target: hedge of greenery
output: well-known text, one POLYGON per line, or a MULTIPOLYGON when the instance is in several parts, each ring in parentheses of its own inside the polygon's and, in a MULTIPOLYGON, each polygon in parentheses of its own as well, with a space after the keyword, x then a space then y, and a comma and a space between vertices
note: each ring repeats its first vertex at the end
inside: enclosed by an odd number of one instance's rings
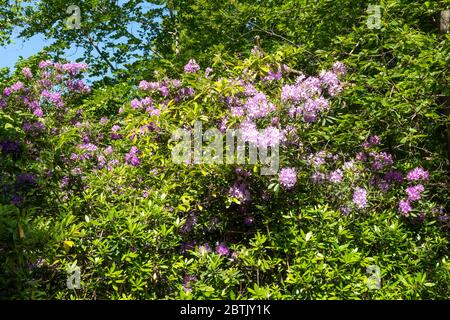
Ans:
POLYGON ((172 52, 163 38, 156 38, 155 44, 166 58, 138 61, 114 80, 104 79, 89 87, 86 76, 90 66, 82 62, 50 61, 42 54, 17 64, 16 72, 0 77, 0 253, 0 296, 4 299, 431 299, 448 299, 450 290, 449 233, 449 167, 447 138, 449 119, 445 113, 448 102, 449 35, 441 35, 433 22, 449 1, 383 1, 383 19, 379 29, 368 29, 365 1, 340 1, 337 12, 330 9, 336 2, 320 0, 305 6, 301 12, 291 10, 301 1, 270 1, 260 6, 243 1, 226 3, 197 1, 180 10, 177 22, 182 54, 172 52), (226 161, 195 161, 198 127, 213 134, 202 142, 203 151, 225 144, 227 132, 240 129, 249 148, 279 150, 279 166, 275 174, 263 174, 269 163, 226 161), (227 37, 219 32, 218 20, 229 21, 232 10, 238 10, 227 37), (80 271, 80 288, 68 288, 67 279, 77 267, 80 271), (236 36, 244 26, 260 36, 257 42, 236 36), (373 267, 380 271, 378 287, 371 286, 373 267), (255 21, 246 19, 254 8, 260 13, 255 21), (200 18, 212 9, 212 19, 200 18), (179 161, 174 160, 179 153, 186 155, 179 161), (190 136, 189 148, 182 144, 190 136))

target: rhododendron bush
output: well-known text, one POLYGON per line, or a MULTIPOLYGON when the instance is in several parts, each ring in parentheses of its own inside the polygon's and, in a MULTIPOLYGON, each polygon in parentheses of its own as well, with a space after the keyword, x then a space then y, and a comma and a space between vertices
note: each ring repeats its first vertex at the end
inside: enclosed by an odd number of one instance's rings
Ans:
POLYGON ((193 57, 173 77, 160 70, 147 79, 91 89, 82 78, 89 66, 82 63, 44 61, 22 69, 2 87, 1 106, 1 232, 2 296, 19 298, 68 298, 91 299, 172 298, 277 299, 306 298, 392 298, 445 297, 450 282, 448 260, 448 217, 441 183, 428 159, 411 158, 393 147, 391 133, 380 129, 357 133, 342 124, 353 111, 345 95, 352 89, 352 71, 343 62, 333 61, 311 74, 289 65, 299 52, 282 51, 271 56, 256 46, 246 58, 225 63, 218 60, 210 66, 200 66, 193 57), (229 152, 228 132, 239 133, 243 143, 237 157, 229 152), (80 273, 80 287, 74 289, 67 286, 67 278, 77 267, 80 273), (379 269, 381 285, 375 289, 367 284, 373 266, 379 269), (268 154, 276 171, 264 175, 266 163, 262 151, 268 154), (175 161, 174 154, 182 144, 185 153, 181 161, 175 161), (337 143, 333 132, 340 138, 347 133, 347 144, 337 143), (212 145, 215 153, 212 161, 205 161, 212 145), (251 148, 258 151, 252 162, 251 148))

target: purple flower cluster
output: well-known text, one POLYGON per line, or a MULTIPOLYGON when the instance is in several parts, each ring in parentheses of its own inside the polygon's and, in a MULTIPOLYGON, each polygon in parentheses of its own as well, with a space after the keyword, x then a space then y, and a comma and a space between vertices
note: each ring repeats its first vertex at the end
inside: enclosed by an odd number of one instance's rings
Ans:
POLYGON ((98 155, 97 158, 97 167, 95 168, 100 169, 101 169, 105 167, 107 165, 107 161, 105 157, 105 156, 102 155, 98 155))
POLYGON ((96 145, 91 143, 83 143, 85 144, 81 144, 77 146, 80 150, 88 151, 93 152, 97 150, 98 149, 96 145))
POLYGON ((17 156, 19 155, 21 151, 20 144, 18 141, 5 140, 0 142, 0 148, 3 155, 10 155, 17 156))
POLYGON ((377 176, 374 176, 369 182, 373 185, 379 188, 381 191, 386 192, 391 188, 391 183, 377 176))
POLYGON ((22 70, 22 74, 23 74, 25 78, 30 79, 34 76, 33 75, 31 69, 27 67, 24 67, 22 70))
POLYGON ((67 80, 66 83, 66 85, 69 90, 69 91, 74 92, 85 94, 87 94, 91 92, 91 89, 84 81, 80 80, 67 80))
POLYGON ((213 73, 213 69, 209 67, 208 66, 205 70, 205 78, 210 78, 211 76, 212 71, 213 73))
POLYGON ((125 161, 126 163, 135 167, 139 166, 140 162, 140 158, 138 156, 139 152, 140 153, 139 149, 134 146, 133 146, 130 151, 130 152, 125 155, 125 161))
POLYGON ((159 83, 157 82, 149 82, 145 80, 142 80, 139 84, 139 89, 143 91, 153 91, 159 89, 159 83))
POLYGON ((216 253, 222 256, 228 256, 230 253, 230 251, 228 247, 224 244, 218 244, 216 247, 216 253))
POLYGON ((401 172, 395 171, 390 171, 385 174, 384 178, 387 182, 394 183, 392 182, 402 183, 403 181, 403 177, 401 172))
POLYGON ((384 152, 371 152, 368 154, 372 161, 371 168, 375 171, 379 171, 383 169, 388 166, 392 165, 393 163, 393 158, 391 154, 384 152))
POLYGON ((328 92, 329 95, 333 97, 340 93, 343 89, 343 88, 338 78, 338 75, 332 71, 328 71, 326 72, 322 72, 320 76, 320 79, 325 87, 327 88, 328 92))
POLYGON ((184 234, 188 233, 192 231, 194 226, 197 224, 197 217, 194 215, 192 215, 187 218, 185 223, 184 224, 180 229, 180 233, 184 234))
POLYGON ((140 135, 143 135, 150 132, 155 132, 159 131, 160 128, 153 122, 151 122, 147 124, 140 127, 139 132, 140 135))
POLYGON ((326 158, 330 158, 328 157, 332 154, 328 154, 327 152, 323 151, 319 151, 319 152, 311 154, 308 155, 306 159, 307 164, 314 167, 314 168, 318 168, 326 163, 326 158))
POLYGON ((408 195, 408 200, 409 202, 413 202, 421 199, 421 195, 424 190, 425 190, 423 185, 419 184, 415 186, 411 186, 406 189, 407 197, 408 195))
POLYGON ((297 181, 297 174, 295 169, 293 168, 284 168, 280 170, 279 175, 279 181, 281 186, 286 189, 292 189, 295 185, 297 181))
POLYGON ((102 117, 99 122, 100 124, 104 125, 108 123, 109 121, 110 120, 106 117, 102 117))
POLYGON ((112 154, 113 150, 113 147, 112 146, 108 146, 103 150, 105 151, 103 151, 105 155, 109 155, 112 154))
POLYGON ((281 80, 283 75, 282 76, 282 71, 281 67, 277 67, 279 68, 275 71, 272 69, 270 69, 267 76, 262 79, 264 81, 277 81, 281 80))
POLYGON ((191 292, 192 290, 191 285, 192 287, 192 282, 198 281, 196 280, 198 279, 194 276, 190 275, 186 275, 183 279, 183 289, 187 292, 191 292))
POLYGON ((333 71, 322 72, 320 77, 307 77, 302 75, 297 78, 295 84, 287 85, 283 86, 281 94, 281 101, 290 107, 289 112, 290 117, 293 118, 300 116, 307 122, 315 122, 320 114, 328 110, 329 110, 329 102, 324 96, 326 91, 330 96, 334 96, 341 92, 343 88, 341 83, 338 78, 338 75, 345 74, 345 67, 342 63, 333 65, 333 71))
POLYGON ((233 186, 230 187, 229 191, 229 195, 234 198, 238 200, 242 203, 245 203, 250 201, 251 199, 251 195, 246 183, 242 181, 236 181, 233 186))
POLYGON ((195 60, 196 59, 190 59, 188 63, 184 66, 184 71, 187 73, 195 73, 200 70, 200 67, 195 60))
POLYGON ((262 130, 258 130, 255 123, 251 121, 246 121, 241 124, 240 131, 241 137, 243 141, 248 142, 260 148, 274 147, 284 140, 284 132, 275 127, 270 126, 262 130))
POLYGON ((412 210, 412 208, 410 202, 406 200, 401 200, 399 204, 398 210, 402 215, 407 216, 412 210))
MULTIPOLYGON (((149 82, 143 79, 139 84, 139 89, 142 91, 151 91, 153 92, 158 91, 163 98, 167 98, 166 100, 162 101, 162 105, 167 104, 172 97, 175 102, 181 101, 195 94, 195 92, 191 87, 182 88, 182 82, 178 79, 166 79, 159 82, 149 82)), ((146 111, 151 115, 159 115, 160 111, 153 107, 153 102, 150 104, 151 98, 147 98, 147 103, 145 99, 140 101, 136 99, 132 101, 132 108, 137 109, 146 106, 146 111)))
POLYGON ((345 216, 348 216, 350 214, 351 210, 349 207, 345 206, 340 206, 338 210, 341 211, 339 212, 345 216))
MULTIPOLYGON (((40 71, 38 71, 39 78, 35 80, 38 85, 37 90, 30 90, 25 87, 23 83, 19 81, 4 89, 3 93, 6 98, 17 91, 22 94, 20 97, 26 106, 38 117, 43 117, 43 111, 39 103, 41 99, 54 105, 60 108, 64 107, 63 95, 66 91, 74 93, 81 93, 85 94, 91 91, 90 87, 81 80, 73 79, 80 73, 87 70, 87 64, 83 63, 70 62, 65 64, 57 63, 50 61, 41 61, 39 64, 40 71), (64 82, 65 75, 69 75, 70 79, 64 82), (40 92, 39 96, 34 95, 35 92, 40 92)), ((22 71, 23 76, 29 80, 34 77, 30 68, 24 67, 22 71)))
POLYGON ((223 99, 224 102, 231 111, 231 115, 235 117, 243 117, 244 115, 244 111, 243 104, 238 97, 234 96, 228 96, 223 99))
POLYGON ((122 139, 123 135, 118 133, 121 129, 122 128, 118 125, 113 125, 111 129, 111 139, 113 140, 117 140, 122 139))
POLYGON ((3 94, 5 97, 9 97, 12 94, 17 92, 22 91, 25 89, 24 85, 22 82, 18 81, 9 87, 4 88, 3 93, 3 94))
POLYGON ((427 181, 429 178, 429 172, 420 167, 417 167, 408 172, 407 176, 407 180, 410 181, 415 181, 422 180, 427 181))
POLYGON ((46 89, 44 89, 41 93, 41 98, 45 101, 47 101, 53 104, 58 107, 63 107, 64 105, 63 100, 62 102, 62 97, 60 92, 51 92, 46 89))
POLYGON ((46 61, 41 61, 39 64, 39 68, 41 69, 45 69, 50 67, 54 65, 54 63, 53 62, 49 60, 44 60, 46 61))
POLYGON ((347 71, 347 69, 345 65, 341 62, 335 62, 332 67, 332 70, 336 75, 341 76, 346 75, 347 71))
POLYGON ((19 174, 16 178, 16 187, 20 188, 25 187, 35 186, 36 184, 36 177, 34 174, 26 173, 21 173, 23 174, 19 174))
POLYGON ((247 178, 251 176, 252 176, 252 172, 250 171, 245 170, 242 168, 239 167, 235 169, 235 173, 239 176, 242 177, 247 178))
POLYGON ((258 140, 257 146, 260 148, 274 147, 284 140, 284 132, 275 127, 271 126, 269 126, 259 133, 258 140))
POLYGON ((78 74, 87 70, 88 66, 86 63, 82 63, 72 62, 64 64, 60 67, 57 65, 54 66, 58 69, 61 69, 67 72, 70 76, 74 77, 78 75, 78 74))
MULTIPOLYGON (((405 191, 407 195, 407 199, 401 200, 399 204, 398 210, 402 215, 407 216, 413 210, 412 203, 421 199, 422 198, 422 194, 425 190, 425 188, 421 183, 416 185, 407 187, 405 191)), ((408 172, 406 179, 410 182, 415 181, 427 181, 429 178, 429 172, 420 167, 416 167, 408 172)))
POLYGON ((10 87, 11 92, 18 92, 24 90, 24 88, 25 88, 23 83, 19 81, 15 83, 10 87))
POLYGON ((135 109, 145 108, 145 111, 152 116, 159 116, 160 114, 160 110, 154 107, 152 98, 148 97, 145 98, 141 100, 135 99, 131 101, 131 106, 134 110, 135 109))
POLYGON ((362 143, 362 147, 365 149, 367 149, 373 146, 378 145, 379 145, 381 141, 379 137, 377 136, 370 136, 366 141, 362 143))
POLYGON ((331 183, 337 184, 341 182, 343 178, 343 174, 342 170, 338 169, 333 171, 329 174, 329 178, 328 178, 331 183))
POLYGON ((34 123, 24 122, 22 126, 23 131, 27 133, 34 134, 41 132, 45 129, 45 127, 43 123, 39 121, 35 121, 34 123))
POLYGON ((367 193, 366 189, 359 187, 357 187, 354 192, 353 195, 353 202, 356 206, 356 207, 360 209, 364 209, 367 205, 367 193))
POLYGON ((253 119, 266 117, 271 112, 275 111, 275 105, 268 101, 267 97, 264 93, 258 92, 253 96, 248 99, 244 106, 245 109, 249 118, 253 119))

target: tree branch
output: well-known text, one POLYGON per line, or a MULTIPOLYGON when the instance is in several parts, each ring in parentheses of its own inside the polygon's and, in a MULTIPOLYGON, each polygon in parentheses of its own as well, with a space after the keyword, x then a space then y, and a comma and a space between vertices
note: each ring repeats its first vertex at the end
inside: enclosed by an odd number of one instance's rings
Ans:
POLYGON ((109 60, 105 54, 98 46, 92 38, 85 30, 81 29, 83 33, 88 40, 91 45, 97 52, 100 56, 109 66, 113 71, 117 71, 117 69, 109 60))

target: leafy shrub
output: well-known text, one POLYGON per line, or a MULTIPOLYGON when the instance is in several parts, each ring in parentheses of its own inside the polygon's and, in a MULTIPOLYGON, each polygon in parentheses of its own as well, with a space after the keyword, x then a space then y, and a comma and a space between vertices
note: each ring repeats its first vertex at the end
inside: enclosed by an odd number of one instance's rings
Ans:
POLYGON ((328 70, 309 77, 291 66, 302 54, 300 49, 287 48, 267 55, 257 46, 250 55, 242 61, 217 61, 206 71, 190 60, 177 80, 171 79, 162 71, 133 88, 125 83, 95 88, 86 100, 79 96, 92 90, 77 78, 86 65, 71 63, 61 64, 45 61, 33 70, 26 69, 6 87, 2 101, 1 161, 2 181, 0 234, 2 238, 2 295, 9 298, 131 299, 138 298, 322 299, 327 298, 446 298, 449 290, 448 227, 446 183, 435 163, 401 149, 412 144, 395 129, 383 131, 355 112, 360 106, 356 97, 362 89, 351 64, 348 75, 342 63, 323 63, 328 70), (260 174, 263 164, 239 164, 174 162, 172 156, 178 142, 172 134, 178 128, 192 133, 198 120, 222 131, 241 128, 247 141, 262 147, 280 145, 280 172, 274 176, 260 174), (367 285, 367 266, 380 267, 382 283, 380 290, 370 290, 367 285), (81 289, 67 289, 67 270, 75 266, 81 268, 81 289))

